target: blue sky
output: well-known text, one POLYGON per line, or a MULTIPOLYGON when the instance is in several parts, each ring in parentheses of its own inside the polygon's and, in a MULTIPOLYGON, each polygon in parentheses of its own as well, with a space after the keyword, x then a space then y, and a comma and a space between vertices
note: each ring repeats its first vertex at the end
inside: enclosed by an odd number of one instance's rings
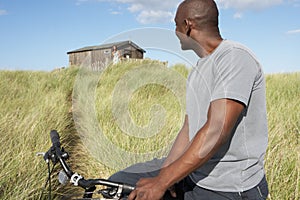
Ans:
MULTIPOLYGON (((107 42, 126 39, 132 40, 147 50, 146 57, 175 63, 183 61, 181 54, 178 41, 173 33, 175 26, 173 19, 176 8, 181 0, 49 0, 0 0, 0 69, 21 70, 52 70, 58 67, 68 66, 68 60, 67 51, 91 45, 99 45, 107 42), (164 48, 170 43, 174 46, 164 48)), ((220 11, 220 24, 222 36, 227 39, 233 40, 243 43, 253 50, 263 65, 265 73, 274 73, 300 71, 300 0, 216 0, 220 11)), ((193 53, 189 52, 188 60, 193 64, 197 58, 193 53)))

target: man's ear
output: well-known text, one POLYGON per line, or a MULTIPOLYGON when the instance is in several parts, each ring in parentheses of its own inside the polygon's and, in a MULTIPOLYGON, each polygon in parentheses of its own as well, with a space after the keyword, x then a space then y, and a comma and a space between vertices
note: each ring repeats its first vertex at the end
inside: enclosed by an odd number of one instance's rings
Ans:
POLYGON ((191 29, 192 24, 190 20, 186 19, 184 21, 186 25, 186 31, 187 29, 186 34, 189 38, 190 37, 191 29))

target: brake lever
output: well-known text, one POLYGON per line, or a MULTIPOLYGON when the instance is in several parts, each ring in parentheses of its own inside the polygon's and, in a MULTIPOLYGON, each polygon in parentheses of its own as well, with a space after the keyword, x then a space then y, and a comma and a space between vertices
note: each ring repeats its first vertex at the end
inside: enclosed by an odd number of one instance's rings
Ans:
POLYGON ((36 156, 44 156, 45 154, 45 152, 38 152, 37 151, 36 156))
POLYGON ((118 189, 116 188, 105 188, 107 189, 103 189, 98 191, 100 195, 101 194, 104 198, 110 199, 114 199, 117 200, 121 198, 117 196, 121 196, 119 195, 118 194, 118 189))
POLYGON ((45 154, 48 154, 48 151, 47 153, 43 152, 38 152, 37 151, 36 156, 42 156, 47 164, 48 162, 49 164, 49 159, 48 158, 49 156, 45 154), (46 159, 46 157, 47 157, 47 158, 46 159))
POLYGON ((104 198, 116 200, 120 200, 122 197, 123 188, 121 185, 118 187, 109 187, 105 189, 100 190, 98 191, 104 198))

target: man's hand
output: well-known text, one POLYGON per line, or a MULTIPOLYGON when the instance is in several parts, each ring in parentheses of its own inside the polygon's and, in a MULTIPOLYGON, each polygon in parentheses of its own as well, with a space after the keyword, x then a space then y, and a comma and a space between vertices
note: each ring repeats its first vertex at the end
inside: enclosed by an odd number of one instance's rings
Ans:
POLYGON ((177 195, 175 185, 174 185, 170 187, 169 186, 168 191, 169 191, 171 196, 175 198, 177 197, 177 195))
POLYGON ((161 177, 155 177, 153 178, 144 178, 139 180, 136 185, 136 189, 133 191, 131 193, 128 198, 128 200, 161 200, 165 192, 168 188, 162 181, 160 178, 161 177))
POLYGON ((246 105, 236 101, 228 99, 219 99, 211 102, 208 112, 207 121, 204 125, 198 132, 181 156, 161 169, 159 176, 152 178, 142 179, 138 182, 135 190, 129 196, 128 200, 160 200, 163 196, 166 190, 180 180, 181 180, 195 170, 200 167, 212 157, 231 136, 233 128, 234 128, 246 105))

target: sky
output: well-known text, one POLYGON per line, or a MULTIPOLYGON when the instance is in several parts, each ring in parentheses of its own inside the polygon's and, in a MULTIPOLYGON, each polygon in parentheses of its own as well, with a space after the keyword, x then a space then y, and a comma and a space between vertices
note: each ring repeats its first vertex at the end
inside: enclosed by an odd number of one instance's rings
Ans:
MULTIPOLYGON (((198 58, 193 52, 181 52, 179 42, 174 33, 175 26, 174 17, 176 9, 181 0, 54 0, 0 0, 0 70, 35 70, 50 71, 56 68, 68 67, 68 57, 67 52, 76 49, 121 40, 131 40, 147 51, 145 57, 169 62, 170 64, 181 63, 195 64, 198 58)), ((262 64, 265 73, 275 73, 300 71, 300 0, 216 0, 220 13, 220 28, 223 38, 239 42, 249 47, 256 55, 262 64)))

